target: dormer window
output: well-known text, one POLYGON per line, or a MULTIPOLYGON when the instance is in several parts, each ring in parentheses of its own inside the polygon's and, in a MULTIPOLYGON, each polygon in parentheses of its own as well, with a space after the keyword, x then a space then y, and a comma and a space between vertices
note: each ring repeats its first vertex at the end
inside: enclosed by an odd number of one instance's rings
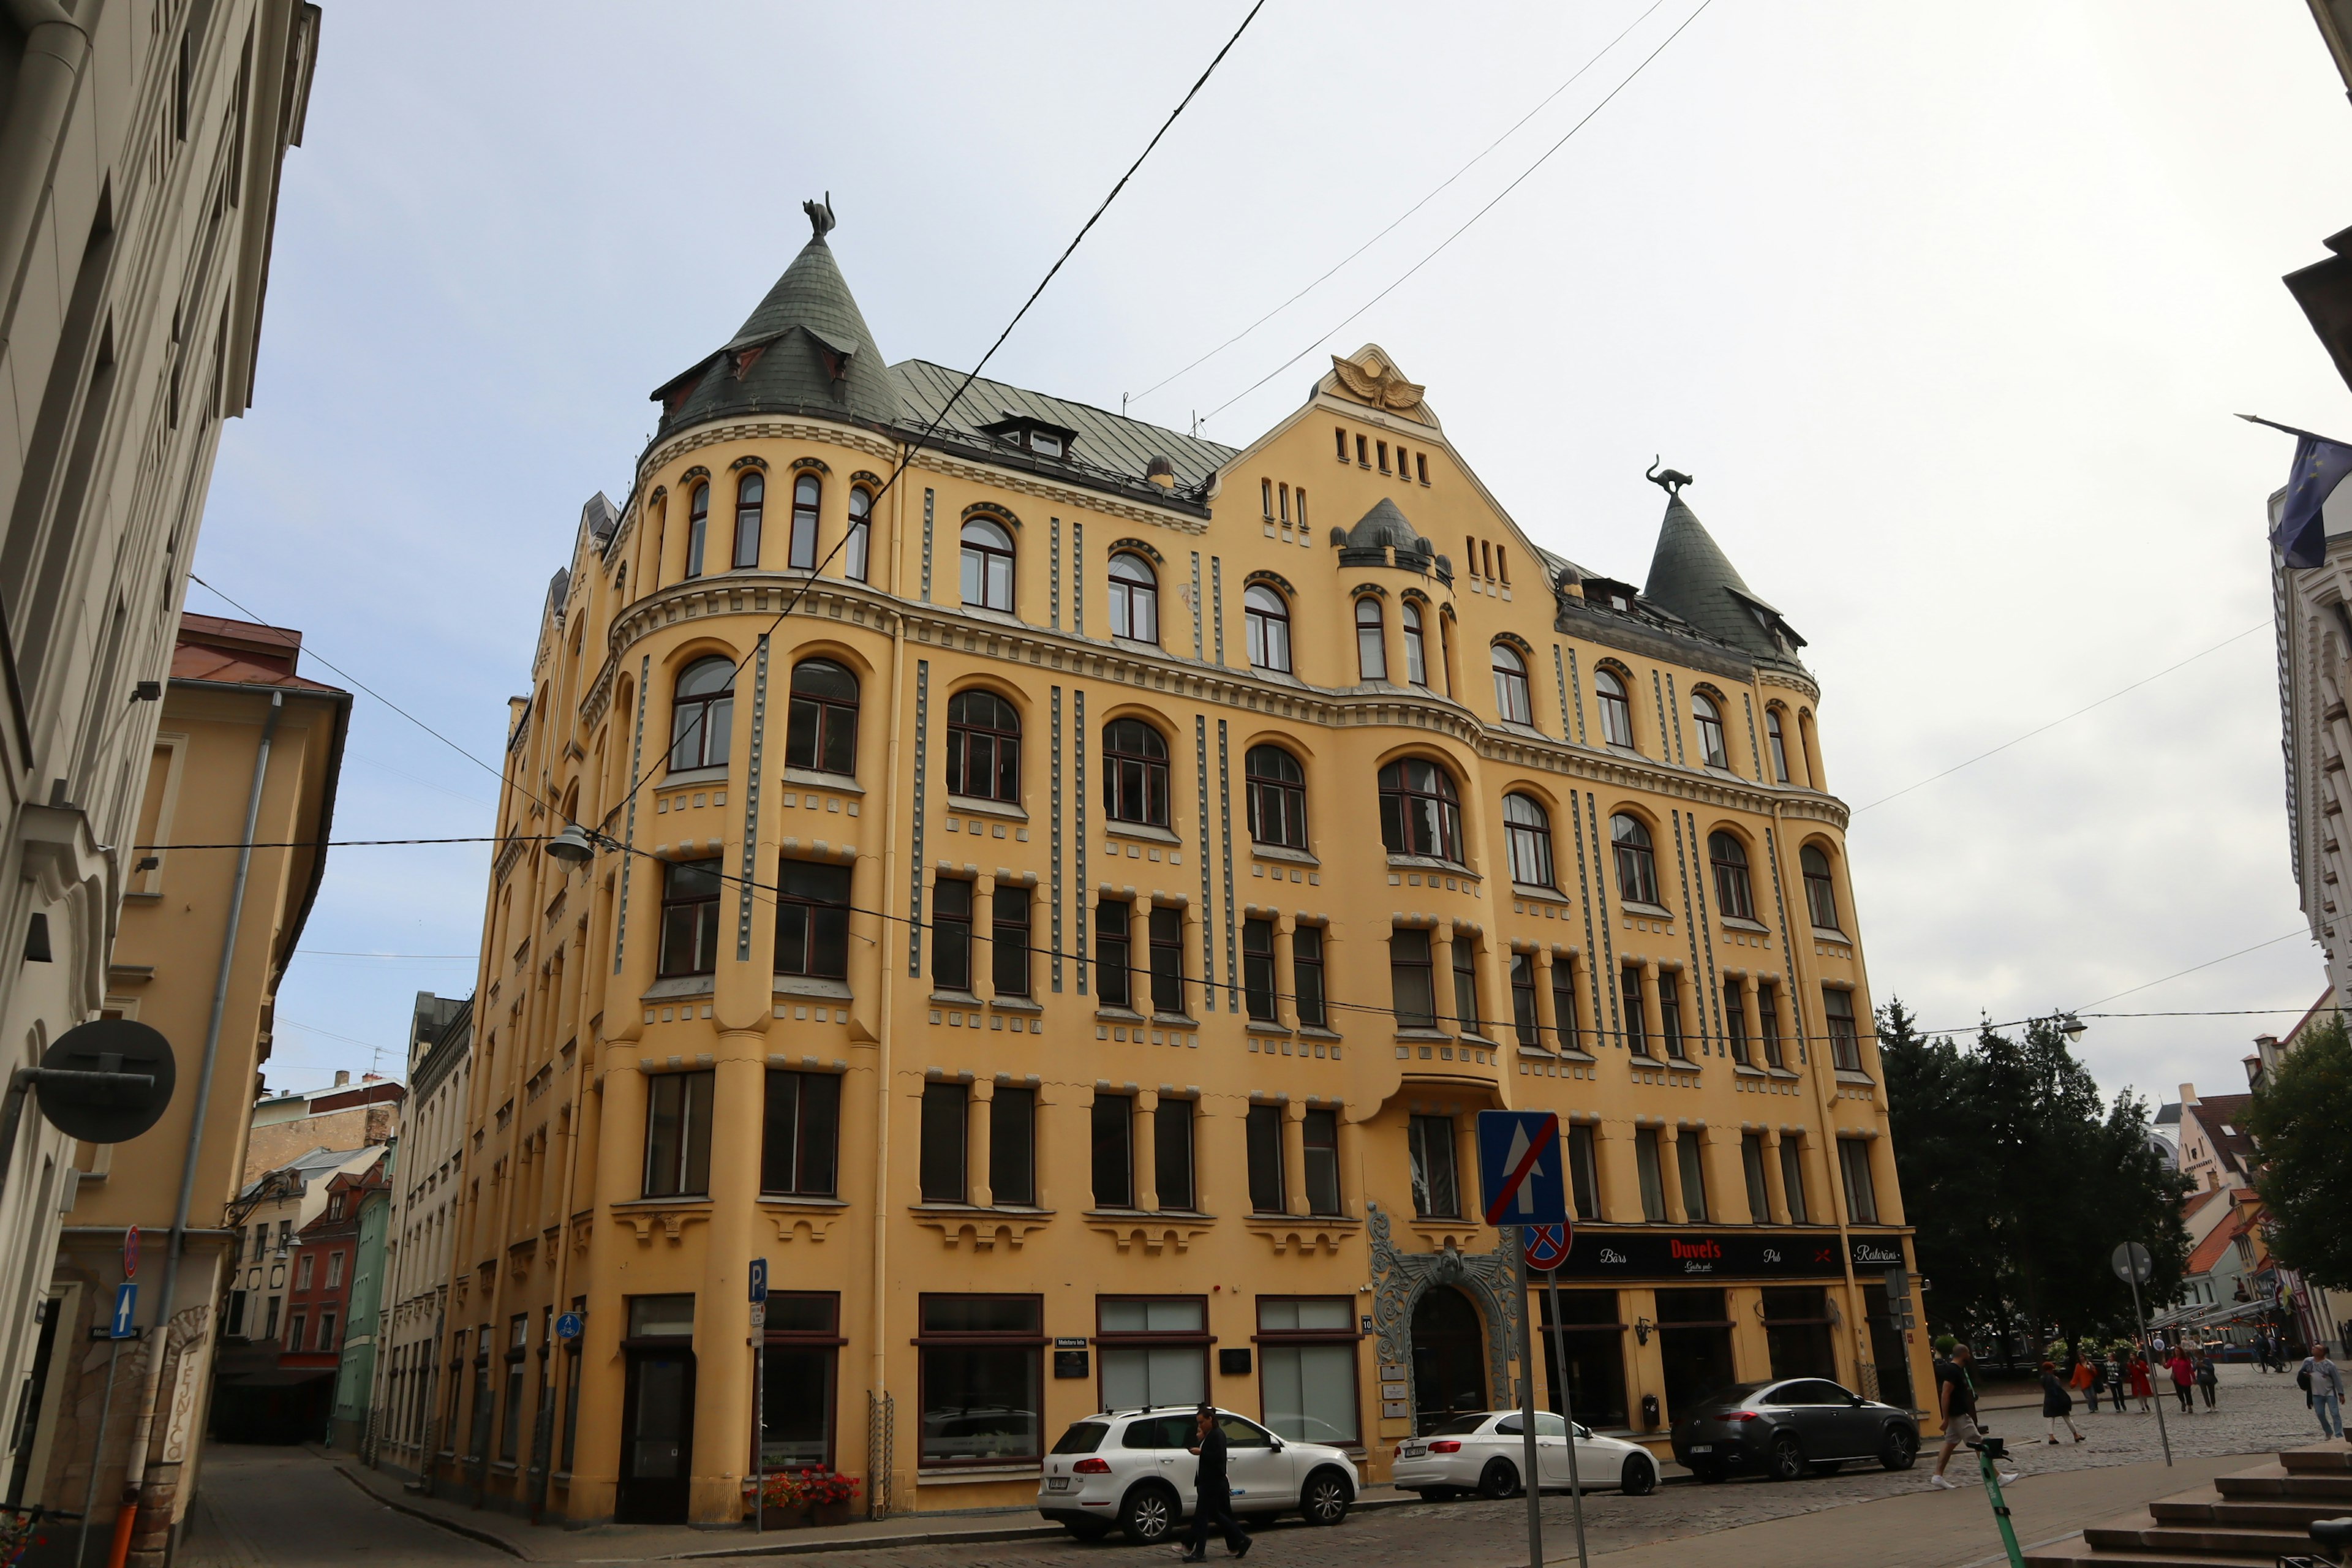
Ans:
POLYGON ((1058 434, 1040 429, 1033 429, 1029 436, 1029 448, 1040 455, 1058 458, 1064 456, 1064 443, 1058 434))
POLYGON ((1076 431, 1008 411, 1002 418, 982 428, 994 439, 1034 455, 1057 459, 1067 458, 1076 436, 1076 431))

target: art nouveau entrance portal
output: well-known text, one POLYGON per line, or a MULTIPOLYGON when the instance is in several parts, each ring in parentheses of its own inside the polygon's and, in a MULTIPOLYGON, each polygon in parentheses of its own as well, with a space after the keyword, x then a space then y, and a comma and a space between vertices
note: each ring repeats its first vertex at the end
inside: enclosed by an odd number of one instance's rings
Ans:
POLYGON ((1424 1432, 1454 1416, 1487 1409, 1484 1336, 1478 1310, 1465 1293, 1448 1285, 1433 1285, 1423 1293, 1412 1310, 1411 1330, 1416 1432, 1424 1432))

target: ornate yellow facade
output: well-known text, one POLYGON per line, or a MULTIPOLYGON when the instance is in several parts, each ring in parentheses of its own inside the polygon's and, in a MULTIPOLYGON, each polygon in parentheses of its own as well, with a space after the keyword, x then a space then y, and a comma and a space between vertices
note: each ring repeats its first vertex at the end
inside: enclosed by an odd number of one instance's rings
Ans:
POLYGON ((1360 1446, 1372 1480, 1415 1421, 1517 1398, 1509 1256, 1479 1216, 1471 1123, 1482 1108, 1557 1109, 1583 1223, 1560 1286, 1580 1417, 1661 1444, 1676 1400, 1733 1377, 1812 1371, 1903 1399, 1927 1363, 1888 1322, 1880 1276, 1907 1253, 1843 844, 1846 808, 1827 791, 1801 641, 1715 549, 1673 476, 1649 582, 1640 588, 1539 550, 1454 452, 1423 393, 1375 346, 1334 363, 1300 408, 1241 451, 986 380, 922 363, 883 363, 828 250, 829 211, 812 205, 817 234, 735 339, 657 392, 664 414, 625 505, 592 500, 548 603, 529 697, 516 700, 486 921, 451 1313, 435 1383, 392 1369, 386 1386, 430 1397, 445 1479, 570 1520, 739 1518, 761 1384, 766 1466, 831 1465, 890 1512, 1024 1504, 1063 1426, 1106 1404, 1219 1402, 1289 1433, 1360 1446), (746 1269, 764 1257, 772 1291, 759 1336, 750 1327, 746 1269), (585 859, 543 850, 572 822, 595 840, 585 859))

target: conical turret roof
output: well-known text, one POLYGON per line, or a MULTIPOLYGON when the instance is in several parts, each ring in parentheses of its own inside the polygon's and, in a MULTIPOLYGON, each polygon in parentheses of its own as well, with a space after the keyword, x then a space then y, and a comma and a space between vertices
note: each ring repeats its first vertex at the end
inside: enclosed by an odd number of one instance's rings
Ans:
POLYGON ((835 224, 828 203, 804 203, 815 233, 728 343, 651 395, 664 407, 660 434, 690 425, 748 414, 793 412, 887 426, 901 419, 901 405, 885 363, 824 237, 835 224))
POLYGON ((1763 658, 1796 664, 1795 648, 1803 644, 1773 606, 1756 596, 1677 490, 1670 494, 1643 595, 1706 635, 1763 658))

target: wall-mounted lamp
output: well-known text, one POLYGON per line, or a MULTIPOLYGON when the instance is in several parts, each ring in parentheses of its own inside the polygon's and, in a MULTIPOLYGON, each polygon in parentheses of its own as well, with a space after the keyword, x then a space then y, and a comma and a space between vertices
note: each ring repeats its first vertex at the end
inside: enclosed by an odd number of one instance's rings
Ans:
POLYGON ((1655 1326, 1647 1317, 1638 1317, 1633 1326, 1638 1344, 1645 1346, 1655 1326))

